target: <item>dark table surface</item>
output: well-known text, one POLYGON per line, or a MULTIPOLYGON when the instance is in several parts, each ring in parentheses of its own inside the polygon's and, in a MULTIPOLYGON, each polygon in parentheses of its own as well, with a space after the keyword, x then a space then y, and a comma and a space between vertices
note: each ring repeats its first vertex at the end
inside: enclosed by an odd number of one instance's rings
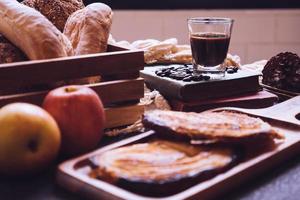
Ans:
MULTIPOLYGON (((253 177, 250 181, 246 182, 238 187, 231 190, 221 196, 217 199, 233 199, 256 200, 295 200, 300 199, 300 155, 297 155, 278 166, 274 166, 273 169, 266 172, 258 176, 253 177)), ((0 200, 73 200, 86 199, 75 194, 73 194, 67 191, 55 184, 55 165, 48 170, 48 171, 33 177, 23 179, 15 180, 4 178, 0 178, 0 200)))

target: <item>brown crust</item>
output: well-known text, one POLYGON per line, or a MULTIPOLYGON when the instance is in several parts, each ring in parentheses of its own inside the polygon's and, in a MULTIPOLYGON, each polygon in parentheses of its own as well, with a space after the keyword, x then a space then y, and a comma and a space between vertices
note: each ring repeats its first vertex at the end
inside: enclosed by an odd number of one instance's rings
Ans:
POLYGON ((8 40, 1 34, 0 35, 0 64, 5 63, 9 63, 23 61, 29 60, 28 59, 24 53, 17 47, 8 40))
POLYGON ((73 50, 69 40, 65 36, 44 16, 39 12, 31 8, 21 4, 16 1, 6 0, 0 0, 0 18, 2 18, 0 21, 0 32, 10 41, 24 52, 30 60, 48 59, 52 58, 65 57, 69 55, 73 55, 73 50))
POLYGON ((69 16, 76 11, 85 7, 82 1, 83 0, 24 0, 22 3, 37 10, 43 14, 45 16, 62 32, 64 28, 66 22, 69 16))
POLYGON ((77 11, 70 16, 65 26, 64 33, 70 40, 75 51, 75 55, 81 55, 97 53, 106 52, 107 48, 108 39, 112 22, 113 13, 110 7, 105 4, 101 3, 94 3, 89 5, 83 9, 77 11))
POLYGON ((175 138, 197 140, 207 139, 212 140, 235 142, 240 141, 246 141, 250 139, 271 138, 282 138, 280 135, 273 131, 270 125, 258 118, 250 117, 244 114, 236 113, 226 111, 215 113, 210 112, 200 113, 187 113, 171 111, 159 111, 155 111, 146 113, 143 118, 143 123, 146 128, 149 128, 154 130, 160 134, 171 138, 175 138))

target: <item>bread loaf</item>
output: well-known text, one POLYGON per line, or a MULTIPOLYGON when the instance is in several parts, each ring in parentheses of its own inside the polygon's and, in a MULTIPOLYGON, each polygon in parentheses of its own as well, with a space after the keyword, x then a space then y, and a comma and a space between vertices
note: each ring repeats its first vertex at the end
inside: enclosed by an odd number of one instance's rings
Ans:
POLYGON ((112 22, 112 17, 113 13, 110 7, 102 3, 93 3, 84 8, 73 13, 69 18, 65 26, 64 33, 69 39, 71 42, 75 52, 75 55, 79 55, 90 54, 95 53, 106 52, 107 48, 107 43, 112 22))
POLYGON ((9 41, 1 34, 0 35, 0 64, 5 63, 9 63, 23 61, 29 60, 28 59, 24 53, 13 44, 9 41))
POLYGON ((21 3, 35 9, 45 16, 48 19, 62 32, 64 28, 66 22, 69 16, 74 12, 85 7, 82 1, 83 0, 25 0, 21 3))
POLYGON ((69 55, 73 55, 73 50, 69 40, 46 18, 42 14, 35 10, 19 3, 15 0, 0 0, 0 32, 9 40, 23 51, 31 61, 32 60, 54 58, 60 57, 64 57, 69 55))

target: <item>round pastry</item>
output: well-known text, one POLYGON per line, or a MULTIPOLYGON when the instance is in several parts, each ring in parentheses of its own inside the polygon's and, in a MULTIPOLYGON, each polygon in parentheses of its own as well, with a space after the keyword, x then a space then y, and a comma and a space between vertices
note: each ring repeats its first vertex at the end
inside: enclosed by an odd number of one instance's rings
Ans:
POLYGON ((23 61, 29 60, 28 59, 24 53, 18 48, 4 37, 1 33, 0 35, 0 64, 5 63, 9 63, 23 61))
POLYGON ((65 24, 69 16, 74 12, 85 7, 82 1, 83 0, 24 0, 22 3, 37 10, 38 11, 48 18, 61 32, 65 29, 64 28, 65 24))
POLYGON ((300 59, 298 55, 290 52, 284 52, 286 53, 281 53, 271 58, 267 63, 264 68, 262 72, 263 74, 263 78, 262 82, 267 85, 277 88, 286 90, 294 92, 300 92, 300 59))
POLYGON ((83 9, 77 11, 70 16, 65 26, 64 33, 70 40, 75 51, 75 55, 80 55, 97 53, 106 52, 107 48, 107 44, 110 30, 112 22, 112 17, 113 13, 110 7, 102 3, 94 3, 89 5, 83 9))

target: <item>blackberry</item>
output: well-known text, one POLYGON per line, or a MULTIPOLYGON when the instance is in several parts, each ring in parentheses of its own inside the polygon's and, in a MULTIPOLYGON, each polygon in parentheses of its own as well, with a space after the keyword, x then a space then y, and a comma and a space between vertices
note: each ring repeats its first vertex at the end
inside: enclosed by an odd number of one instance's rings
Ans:
POLYGON ((294 92, 300 92, 300 59, 298 55, 290 52, 283 52, 271 58, 267 63, 264 68, 262 72, 263 74, 263 78, 262 82, 267 85, 277 88, 286 90, 294 92))

